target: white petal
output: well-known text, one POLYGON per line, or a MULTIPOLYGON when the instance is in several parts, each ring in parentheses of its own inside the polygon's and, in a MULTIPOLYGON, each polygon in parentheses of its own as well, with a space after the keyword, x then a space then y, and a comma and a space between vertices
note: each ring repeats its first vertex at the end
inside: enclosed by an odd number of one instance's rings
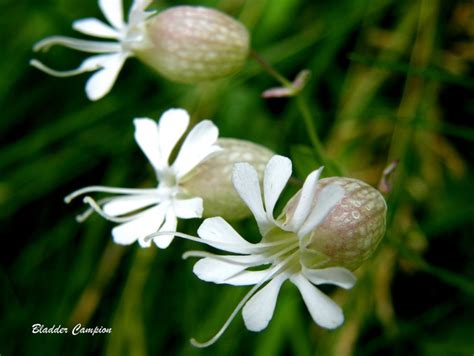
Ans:
POLYGON ((291 277, 291 281, 297 286, 310 313, 315 323, 325 328, 333 329, 341 325, 344 321, 344 317, 341 308, 328 297, 311 284, 309 281, 300 274, 291 277))
MULTIPOLYGON (((246 255, 242 256, 228 255, 223 255, 216 257, 206 257, 199 260, 193 267, 193 272, 202 280, 219 284, 223 283, 230 284, 234 284, 228 282, 228 280, 241 273, 245 269, 257 265, 262 264, 262 259, 264 260, 263 256, 259 255, 246 255)), ((258 281, 265 276, 263 275, 258 281)), ((267 273, 267 271, 261 271, 267 273)))
POLYGON ((291 160, 286 157, 275 155, 270 160, 265 168, 264 181, 263 185, 264 189, 264 193, 265 207, 268 221, 274 221, 273 216, 273 211, 276 203, 279 197, 286 185, 292 173, 292 165, 291 160))
POLYGON ((174 211, 176 216, 183 219, 198 218, 202 217, 203 209, 203 202, 202 198, 193 198, 189 199, 185 199, 175 200, 173 202, 174 211))
POLYGON ((167 166, 162 157, 159 144, 159 131, 157 123, 153 120, 148 118, 138 118, 134 119, 135 131, 135 139, 137 143, 152 165, 157 171, 164 169, 167 166))
MULTIPOLYGON (((157 231, 162 224, 165 214, 167 205, 162 204, 157 206, 156 206, 149 209, 136 219, 117 226, 112 229, 112 234, 115 242, 119 244, 126 245, 130 244, 140 239, 141 241, 145 237, 157 231)), ((149 246, 150 242, 143 244, 141 243, 142 247, 149 246)))
POLYGON ((323 284, 329 284, 336 285, 345 289, 349 289, 353 287, 356 281, 355 275, 346 268, 338 267, 328 267, 330 268, 318 269, 313 269, 303 268, 303 275, 311 282, 316 285, 323 284))
POLYGON ((134 0, 132 6, 130 7, 136 11, 144 11, 152 2, 152 0, 134 0))
POLYGON ((223 283, 236 286, 250 285, 254 285, 260 283, 265 278, 269 276, 270 268, 265 270, 257 271, 249 271, 245 270, 232 277, 227 279, 223 283))
POLYGON ((312 172, 306 179, 300 194, 299 200, 293 214, 287 224, 290 231, 297 231, 301 226, 311 211, 311 207, 314 200, 314 196, 316 191, 318 181, 323 167, 317 170, 312 172))
POLYGON ((84 18, 86 19, 81 19, 73 22, 73 28, 78 31, 84 34, 97 37, 104 38, 110 38, 117 39, 120 37, 120 33, 116 30, 108 25, 99 20, 95 18, 84 18))
POLYGON ((266 328, 273 315, 275 308, 278 294, 282 284, 287 278, 285 275, 280 274, 273 279, 265 286, 256 293, 252 297, 245 305, 242 311, 242 315, 246 326, 248 330, 256 332, 260 331, 266 328))
POLYGON ((236 163, 233 168, 232 182, 237 192, 252 212, 263 235, 271 224, 268 220, 264 210, 263 205, 259 181, 257 173, 254 167, 247 163, 236 163))
POLYGON ((316 197, 315 207, 298 232, 299 237, 303 237, 318 226, 339 202, 344 196, 345 192, 343 188, 337 185, 329 185, 321 190, 316 197))
POLYGON ((96 63, 102 68, 92 75, 86 84, 86 94, 90 100, 98 100, 107 94, 111 89, 124 63, 128 56, 122 53, 116 53, 112 54, 92 57, 85 61, 92 61, 92 63, 96 63))
POLYGON ((152 2, 152 0, 134 0, 129 12, 128 23, 129 27, 134 27, 138 26, 149 17, 155 13, 155 11, 144 11, 152 2))
POLYGON ((114 216, 118 216, 126 214, 142 209, 151 205, 159 203, 159 199, 157 196, 149 195, 134 195, 130 196, 119 197, 115 198, 103 205, 104 212, 108 215, 114 216))
POLYGON ((184 109, 171 109, 163 113, 159 121, 158 127, 159 133, 159 143, 163 160, 168 164, 169 157, 173 149, 186 130, 189 124, 189 115, 184 109))
POLYGON ((254 246, 241 237, 222 217, 207 218, 200 226, 198 230, 198 235, 209 243, 210 246, 214 246, 212 242, 216 242, 215 247, 225 250, 229 252, 242 253, 241 251, 245 251, 254 246), (223 248, 221 244, 225 244, 223 248))
POLYGON ((173 165, 176 175, 178 179, 183 177, 199 164, 202 161, 216 151, 221 149, 215 145, 218 137, 218 128, 209 120, 202 121, 193 128, 187 136, 183 144, 173 165))
POLYGON ((99 5, 105 17, 114 28, 118 29, 122 29, 124 26, 124 21, 122 0, 99 0, 99 5))
MULTIPOLYGON (((173 212, 169 210, 166 215, 165 223, 162 226, 159 231, 167 232, 168 231, 176 231, 177 225, 177 219, 173 212)), ((158 236, 154 238, 153 239, 154 242, 159 248, 164 249, 168 247, 174 239, 174 235, 161 235, 163 236, 158 236)))
MULTIPOLYGON (((193 268, 193 273, 199 278, 204 281, 216 283, 223 283, 227 279, 244 270, 247 266, 240 264, 236 264, 209 257, 204 258, 196 262, 193 268)), ((231 257, 230 255, 225 257, 231 257)))

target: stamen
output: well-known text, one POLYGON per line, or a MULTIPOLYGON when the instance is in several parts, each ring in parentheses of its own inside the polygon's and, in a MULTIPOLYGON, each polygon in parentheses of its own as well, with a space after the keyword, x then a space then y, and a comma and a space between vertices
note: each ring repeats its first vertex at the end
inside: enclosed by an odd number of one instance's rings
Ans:
POLYGON ((111 221, 118 223, 123 223, 137 218, 145 212, 145 211, 135 214, 131 216, 120 217, 112 216, 104 212, 104 211, 94 199, 88 196, 86 196, 83 200, 83 202, 90 205, 92 209, 104 218, 111 221))
POLYGON ((250 298, 261 286, 266 280, 264 277, 263 281, 253 287, 244 297, 239 303, 221 328, 212 338, 205 342, 198 342, 195 338, 190 339, 190 343, 195 347, 200 348, 205 348, 215 343, 222 335, 226 330, 237 314, 241 310, 244 305, 250 298))
POLYGON ((107 53, 122 52, 122 46, 117 42, 108 42, 94 41, 84 40, 62 36, 53 36, 44 39, 37 43, 32 49, 36 52, 41 51, 45 51, 49 50, 52 46, 59 45, 69 48, 85 52, 92 53, 107 53))
MULTIPOLYGON (((178 232, 172 231, 158 231, 158 232, 150 234, 144 238, 144 241, 147 242, 152 239, 156 237, 162 236, 173 235, 180 238, 211 246, 208 241, 199 237, 194 236, 178 232)), ((222 245, 230 246, 235 247, 240 247, 241 245, 232 244, 228 244, 222 243, 222 245)))
POLYGON ((236 265, 240 265, 248 267, 251 267, 264 264, 269 264, 272 262, 268 258, 260 255, 244 255, 246 256, 234 255, 229 256, 219 255, 215 254, 204 251, 186 251, 182 256, 183 259, 186 259, 190 257, 211 258, 218 260, 236 265), (246 263, 245 260, 249 260, 246 263))
POLYGON ((268 274, 263 277, 261 281, 252 288, 244 297, 239 303, 233 311, 219 331, 210 339, 207 341, 202 343, 193 338, 190 341, 192 345, 198 348, 204 348, 210 346, 215 343, 226 330, 237 314, 243 307, 246 303, 257 291, 263 284, 272 278, 284 268, 291 260, 297 253, 291 255, 280 263, 270 270, 268 274))
POLYGON ((294 237, 281 240, 273 242, 263 243, 258 243, 254 245, 260 247, 262 248, 265 248, 274 247, 287 244, 294 241, 299 240, 297 236, 294 236, 294 237))
MULTIPOLYGON (((299 246, 299 242, 298 242, 291 244, 291 245, 284 249, 279 251, 276 253, 270 256, 269 258, 274 260, 275 259, 283 255, 284 255, 294 249, 298 247, 299 246)), ((291 257, 293 255, 292 253, 291 257)))
POLYGON ((118 194, 143 195, 152 194, 156 193, 156 189, 143 189, 121 188, 112 187, 98 186, 90 186, 88 187, 82 188, 78 190, 73 192, 64 198, 65 203, 69 203, 78 196, 93 192, 98 192, 118 194))
POLYGON ((201 238, 177 232, 157 232, 149 235, 144 238, 146 242, 156 237, 166 235, 173 234, 176 236, 203 244, 226 251, 230 251, 229 249, 233 250, 232 252, 236 253, 245 254, 260 253, 271 247, 288 244, 290 242, 294 241, 297 237, 290 239, 269 243, 262 243, 254 244, 248 243, 248 245, 219 242, 208 240, 201 238))
MULTIPOLYGON (((92 207, 88 207, 83 213, 77 215, 76 217, 76 221, 79 223, 81 223, 85 221, 88 217, 92 215, 95 211, 92 207)), ((101 206, 106 203, 115 199, 116 198, 106 198, 96 201, 97 205, 101 206)))
POLYGON ((182 256, 183 259, 186 259, 190 257, 211 258, 236 265, 240 265, 248 267, 253 267, 259 265, 272 263, 275 259, 287 253, 298 246, 298 242, 296 242, 284 249, 274 254, 267 257, 262 255, 245 255, 247 256, 233 255, 227 256, 214 254, 204 251, 186 251, 182 256), (248 260, 247 262, 244 260, 248 260))
POLYGON ((45 65, 39 61, 34 59, 29 62, 31 66, 33 66, 42 71, 50 75, 58 77, 66 77, 73 76, 92 71, 98 70, 100 67, 99 65, 91 66, 84 66, 82 65, 77 68, 73 70, 65 71, 58 71, 51 68, 45 65))
POLYGON ((83 222, 92 215, 95 210, 91 208, 88 208, 87 210, 80 214, 79 214, 76 216, 76 220, 78 223, 82 223, 83 222))

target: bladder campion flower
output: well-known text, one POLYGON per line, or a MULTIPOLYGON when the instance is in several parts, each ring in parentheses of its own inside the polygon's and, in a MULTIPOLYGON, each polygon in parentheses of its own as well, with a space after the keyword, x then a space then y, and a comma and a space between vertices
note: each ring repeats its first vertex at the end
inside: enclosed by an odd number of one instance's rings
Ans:
MULTIPOLYGON (((331 249, 321 251, 317 249, 319 227, 329 228, 333 220, 351 209, 345 206, 358 191, 357 187, 344 184, 339 181, 318 182, 322 168, 311 173, 305 181, 302 190, 291 199, 281 216, 277 220, 273 216, 274 207, 289 179, 292 171, 291 162, 287 157, 274 156, 265 168, 263 187, 263 201, 257 171, 247 163, 239 163, 234 166, 233 181, 234 187, 253 213, 262 236, 261 242, 253 244, 241 237, 225 220, 220 217, 206 219, 197 231, 201 239, 179 233, 180 237, 203 243, 234 255, 218 255, 200 251, 188 251, 183 257, 200 257, 192 270, 202 280, 220 284, 243 285, 253 285, 253 287, 239 303, 218 333, 204 344, 191 340, 196 347, 206 347, 217 341, 241 308, 246 328, 252 331, 260 331, 266 328, 273 315, 279 290, 285 281, 290 280, 299 290, 314 322, 325 328, 332 329, 342 325, 344 318, 341 308, 318 289, 314 285, 331 284, 347 289, 354 285, 356 278, 349 270, 343 267, 344 261, 334 260, 332 255, 324 254, 331 249), (264 269, 255 270, 255 266, 269 266, 264 269)), ((371 214, 377 226, 380 222, 385 226, 385 203, 380 194, 373 196, 365 194, 367 204, 371 204, 371 214)), ((377 243, 383 233, 383 229, 378 231, 379 237, 369 236, 369 243, 364 245, 366 249, 373 251, 373 244, 377 243)), ((352 222, 341 219, 338 224, 346 227, 338 229, 347 237, 352 222)), ((338 240, 338 235, 323 235, 323 240, 327 237, 338 240)), ((356 204, 353 211, 366 207, 356 204)), ((359 224, 355 228, 362 228, 359 224)))
POLYGON ((98 100, 110 91, 125 61, 131 57, 137 57, 167 78, 171 80, 187 83, 193 83, 220 78, 236 72, 244 63, 249 51, 249 36, 245 27, 235 20, 219 11, 202 7, 182 6, 173 7, 154 17, 155 11, 145 11, 152 0, 134 0, 129 12, 128 23, 124 21, 122 0, 99 0, 99 5, 109 25, 95 18, 89 18, 78 20, 73 23, 73 28, 81 33, 110 41, 100 41, 84 40, 61 36, 55 36, 44 39, 34 46, 35 51, 46 50, 55 45, 60 45, 81 51, 98 54, 84 60, 77 69, 68 71, 57 71, 46 66, 37 60, 32 60, 30 64, 53 76, 66 77, 96 70, 86 83, 86 93, 90 100, 98 100))
MULTIPOLYGON (((112 233, 115 242, 119 244, 130 244, 138 240, 142 247, 147 247, 151 244, 145 237, 156 231, 175 231, 177 226, 177 218, 186 219, 202 217, 203 207, 202 197, 190 196, 181 188, 181 180, 187 175, 200 163, 207 159, 221 149, 217 144, 218 128, 209 120, 202 121, 193 128, 186 137, 173 163, 169 163, 171 153, 189 125, 189 115, 184 109, 170 109, 161 116, 159 123, 147 118, 135 119, 135 138, 138 144, 151 163, 155 171, 159 182, 157 188, 143 189, 126 189, 97 186, 87 187, 79 190, 66 197, 64 201, 69 202, 76 197, 93 192, 115 193, 122 196, 104 199, 97 202, 88 196, 83 200, 92 207, 78 219, 83 220, 89 216, 94 210, 107 219, 121 224, 113 228, 112 233)), ((169 235, 153 240, 159 248, 165 248, 171 243, 173 236, 169 235)))
POLYGON ((89 79, 86 84, 86 93, 89 99, 98 100, 107 94, 111 89, 125 61, 134 55, 134 51, 144 43, 145 39, 144 25, 146 20, 155 12, 144 11, 152 0, 134 0, 129 13, 128 23, 124 22, 122 0, 99 0, 99 5, 110 26, 95 18, 87 18, 75 21, 72 25, 74 29, 84 34, 104 39, 109 39, 114 41, 98 41, 84 40, 60 36, 49 37, 37 43, 34 47, 34 51, 46 50, 55 45, 60 45, 84 52, 99 54, 86 58, 77 69, 69 71, 59 71, 51 69, 37 60, 32 60, 30 64, 47 73, 54 76, 64 77, 71 76, 91 71, 97 71, 89 79))

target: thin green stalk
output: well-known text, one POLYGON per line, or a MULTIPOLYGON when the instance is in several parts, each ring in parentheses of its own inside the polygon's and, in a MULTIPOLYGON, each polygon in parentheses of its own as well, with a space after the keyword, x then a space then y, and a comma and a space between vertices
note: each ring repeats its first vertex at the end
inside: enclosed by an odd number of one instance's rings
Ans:
POLYGON ((269 63, 253 49, 250 54, 252 58, 256 60, 259 65, 264 69, 273 77, 283 86, 290 89, 294 87, 293 86, 292 82, 287 79, 282 75, 269 63))
POLYGON ((300 112, 304 120, 308 133, 310 140, 313 146, 314 152, 317 160, 328 169, 330 173, 335 175, 342 176, 342 171, 339 167, 326 157, 325 151, 322 143, 319 138, 314 124, 314 120, 307 104, 306 100, 299 94, 296 98, 297 105, 300 112))
POLYGON ((327 168, 330 173, 341 176, 343 171, 335 164, 327 158, 323 145, 318 135, 314 123, 315 121, 308 106, 306 101, 301 94, 300 90, 295 88, 292 82, 290 81, 281 74, 269 63, 255 51, 251 50, 251 55, 259 64, 266 71, 282 85, 282 86, 295 92, 297 107, 304 121, 308 134, 308 135, 313 147, 315 156, 318 161, 327 168))

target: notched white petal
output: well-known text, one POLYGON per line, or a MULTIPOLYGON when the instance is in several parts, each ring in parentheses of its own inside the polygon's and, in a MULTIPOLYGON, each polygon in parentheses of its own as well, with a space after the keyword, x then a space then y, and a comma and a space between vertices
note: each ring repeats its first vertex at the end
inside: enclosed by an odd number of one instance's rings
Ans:
POLYGON ((159 203, 159 197, 152 195, 131 195, 133 196, 128 196, 113 198, 108 202, 103 205, 103 210, 107 215, 114 216, 118 216, 131 213, 155 204, 159 203))
POLYGON ((111 89, 127 57, 128 56, 121 53, 114 54, 92 57, 87 60, 93 63, 97 63, 100 65, 101 69, 92 75, 90 79, 87 81, 85 90, 87 95, 90 100, 97 100, 105 96, 111 89))
POLYGON ((225 282, 225 280, 244 270, 247 266, 227 262, 214 258, 206 257, 196 262, 193 268, 193 273, 199 278, 204 281, 211 282, 219 284, 225 282))
MULTIPOLYGON (((166 216, 164 224, 161 226, 160 231, 165 232, 175 232, 177 227, 177 219, 173 211, 167 210, 166 216)), ((173 234, 168 235, 163 235, 152 238, 156 246, 161 249, 165 249, 170 245, 174 238, 173 234)))
POLYGON ((172 151, 185 132, 189 124, 190 119, 188 113, 182 109, 170 109, 163 113, 159 121, 158 128, 159 135, 157 143, 159 144, 164 163, 169 164, 169 158, 172 151))
POLYGON ((264 194, 265 208, 268 221, 274 222, 273 211, 276 203, 292 174, 292 165, 291 160, 286 157, 275 155, 269 161, 265 169, 263 186, 264 188, 264 194))
POLYGON ((120 33, 115 29, 95 18, 87 18, 83 19, 77 20, 73 22, 73 27, 75 30, 87 35, 92 36, 103 38, 119 39, 120 33))
POLYGON ((210 120, 204 120, 197 124, 190 132, 187 136, 181 147, 177 157, 173 165, 174 170, 178 179, 183 177, 199 164, 201 162, 217 151, 221 150, 216 144, 219 132, 217 127, 210 120))
POLYGON ((297 287, 300 292, 307 307, 315 323, 325 328, 332 329, 336 328, 342 324, 344 320, 342 309, 328 297, 311 284, 307 279, 300 274, 296 274, 290 279, 297 287))
POLYGON ((133 27, 134 26, 138 25, 157 12, 155 11, 145 11, 145 10, 152 2, 152 0, 135 0, 132 5, 129 12, 128 25, 133 27))
POLYGON ((264 278, 268 277, 271 268, 263 270, 259 271, 249 271, 245 270, 239 273, 234 276, 227 279, 223 282, 226 284, 237 286, 251 285, 255 285, 261 282, 264 278))
POLYGON ((99 0, 99 5, 105 17, 114 28, 118 29, 122 29, 124 26, 123 3, 122 5, 123 0, 99 0))
POLYGON ((316 192, 317 184, 318 181, 323 168, 323 166, 317 170, 312 172, 306 179, 300 194, 299 200, 295 209, 286 226, 290 231, 295 231, 299 230, 303 223, 310 213, 312 204, 314 200, 314 196, 316 192))
POLYGON ((222 217, 207 218, 200 226, 198 230, 198 235, 207 242, 210 246, 214 246, 212 242, 216 242, 215 246, 220 249, 230 252, 239 253, 246 253, 248 250, 253 248, 253 245, 241 237, 222 217))
POLYGON ((196 197, 197 198, 183 199, 178 199, 173 201, 173 206, 175 214, 177 217, 185 219, 198 218, 202 217, 203 209, 203 202, 202 198, 196 197))
POLYGON ((332 210, 339 202, 343 198, 345 194, 345 190, 341 187, 337 185, 329 185, 324 188, 317 194, 316 198, 315 207, 306 220, 303 225, 297 233, 301 238, 317 227, 332 210))
POLYGON ((355 275, 346 268, 338 267, 332 267, 321 269, 310 269, 303 267, 303 275, 311 282, 316 285, 323 284, 330 284, 335 285, 341 287, 345 289, 349 289, 353 287, 357 279, 355 275))
POLYGON ((260 290, 252 296, 252 298, 247 302, 243 308, 242 313, 245 324, 248 330, 256 332, 260 331, 266 328, 272 317, 274 312, 279 291, 283 283, 287 278, 283 275, 278 275, 260 290))
POLYGON ((162 156, 160 149, 159 142, 159 133, 158 124, 153 120, 149 118, 137 118, 132 122, 134 122, 135 130, 134 136, 137 143, 156 171, 158 171, 166 168, 166 163, 162 156))
POLYGON ((117 226, 112 229, 112 234, 115 242, 124 245, 128 245, 138 240, 139 240, 143 248, 149 246, 149 242, 144 240, 145 237, 157 231, 162 226, 166 211, 166 207, 165 203, 160 205, 156 206, 149 209, 135 219, 131 221, 117 226))
POLYGON ((264 235, 271 224, 268 220, 265 212, 263 206, 262 198, 258 176, 254 167, 247 163, 238 163, 234 165, 233 170, 232 181, 235 188, 241 198, 246 204, 252 212, 263 235, 264 235))

